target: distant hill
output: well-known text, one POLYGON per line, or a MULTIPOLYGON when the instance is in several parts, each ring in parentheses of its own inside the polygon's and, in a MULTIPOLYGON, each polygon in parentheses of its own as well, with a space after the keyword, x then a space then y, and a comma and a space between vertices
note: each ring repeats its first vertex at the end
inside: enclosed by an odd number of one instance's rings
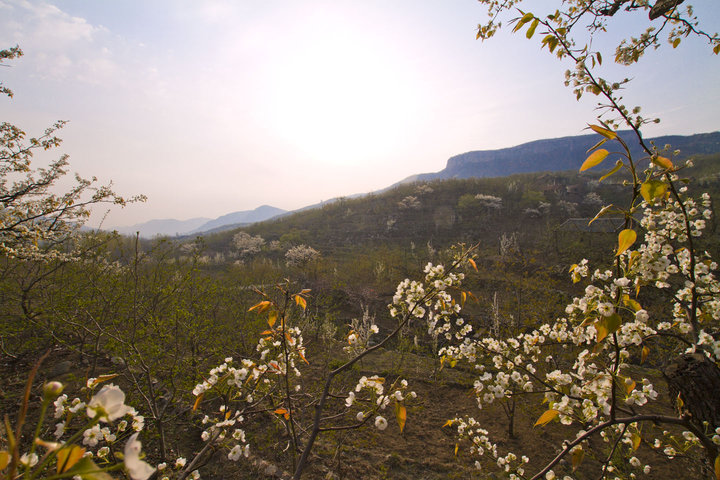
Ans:
POLYGON ((157 219, 130 226, 116 228, 118 232, 125 235, 134 235, 139 232, 140 237, 147 238, 158 236, 180 236, 191 235, 209 232, 217 232, 266 220, 285 213, 285 210, 267 205, 263 205, 253 210, 233 212, 214 219, 204 217, 200 217, 187 220, 163 219, 157 219))
POLYGON ((263 205, 253 210, 245 211, 239 211, 224 215, 209 221, 188 233, 193 234, 211 231, 218 231, 219 228, 227 226, 234 226, 254 223, 266 220, 285 213, 288 211, 268 205, 263 205))
MULTIPOLYGON (((403 180, 399 184, 440 179, 486 177, 500 177, 520 173, 527 173, 549 171, 560 171, 578 169, 587 154, 587 150, 601 138, 596 134, 539 140, 504 149, 473 151, 454 156, 448 159, 446 168, 438 172, 413 175, 403 180)), ((667 144, 681 151, 682 157, 699 154, 710 154, 720 152, 720 132, 714 132, 687 136, 672 135, 648 139, 660 148, 667 144)), ((643 154, 637 141, 633 142, 629 131, 619 133, 628 143, 631 148, 631 153, 638 158, 643 154)))
POLYGON ((163 236, 172 236, 181 235, 197 228, 211 220, 210 218, 200 217, 186 220, 166 219, 156 219, 130 226, 115 228, 118 232, 124 235, 134 235, 139 232, 140 237, 149 238, 160 235, 163 236))

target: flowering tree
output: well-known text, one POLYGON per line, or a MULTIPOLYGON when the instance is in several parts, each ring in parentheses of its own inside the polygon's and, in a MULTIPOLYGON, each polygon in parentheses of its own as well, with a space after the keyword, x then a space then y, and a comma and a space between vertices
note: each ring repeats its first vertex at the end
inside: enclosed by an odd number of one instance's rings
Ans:
POLYGON ((474 338, 459 311, 427 316, 430 332, 456 341, 440 351, 444 361, 470 363, 479 372, 474 388, 479 408, 519 393, 538 396, 549 406, 534 424, 540 428, 555 420, 577 428, 559 447, 556 457, 532 475, 528 475, 529 456, 501 450, 480 422, 471 417, 449 419, 474 455, 490 458, 513 478, 555 478, 561 461, 570 460, 564 476, 570 479, 585 457, 595 457, 602 478, 633 478, 652 469, 649 458, 638 450, 642 442, 669 460, 680 454, 698 459, 701 474, 715 479, 720 473, 720 424, 716 415, 720 406, 701 392, 704 386, 720 386, 720 344, 716 339, 720 317, 720 285, 714 274, 718 266, 697 244, 711 214, 709 197, 705 194, 695 201, 678 182, 682 167, 642 139, 641 126, 655 119, 642 118, 639 107, 628 109, 617 92, 629 81, 610 82, 595 72, 602 64, 602 53, 593 49, 593 38, 605 31, 608 20, 617 15, 646 10, 652 23, 640 37, 622 41, 615 50, 615 62, 628 65, 637 61, 648 47, 658 48, 661 31, 668 29, 668 40, 675 49, 688 34, 706 38, 715 54, 720 53, 720 37, 701 31, 691 6, 679 7, 682 2, 658 0, 652 7, 648 1, 571 0, 543 16, 520 9, 521 0, 480 0, 488 7, 489 21, 478 26, 478 39, 490 39, 502 25, 503 15, 512 14, 515 32, 525 28, 528 40, 540 32, 543 47, 574 66, 566 72, 566 85, 571 86, 578 99, 588 92, 600 97, 600 124, 590 126, 601 138, 579 170, 594 168, 610 157, 616 164, 600 181, 623 170, 631 187, 628 206, 604 206, 595 218, 607 215, 621 216, 625 220, 611 265, 592 270, 586 259, 570 268, 574 282, 587 281, 585 293, 567 306, 566 316, 509 338, 474 338), (640 373, 637 366, 652 357, 657 365, 677 357, 666 370, 673 398, 659 396, 655 381, 640 373), (631 127, 647 156, 645 163, 631 157, 627 143, 613 131, 622 124, 631 127), (677 414, 661 414, 650 406, 661 402, 670 403, 677 414), (620 150, 615 154, 602 147, 614 143, 620 150), (590 446, 590 440, 601 439, 604 447, 590 446), (656 302, 657 290, 665 300, 656 302))
MULTIPOLYGON (((614 263, 610 268, 591 269, 586 259, 571 268, 574 281, 590 280, 583 294, 566 307, 567 316, 539 326, 531 332, 504 339, 490 338, 475 339, 461 334, 462 340, 440 352, 448 359, 470 361, 480 373, 474 386, 479 408, 520 391, 540 396, 549 407, 535 423, 541 427, 556 419, 566 425, 578 425, 577 434, 564 442, 557 457, 533 476, 554 478, 553 468, 566 456, 570 457, 573 470, 578 467, 585 454, 591 453, 600 461, 601 475, 628 475, 650 470, 649 460, 635 454, 642 441, 666 457, 697 454, 706 459, 704 469, 715 464, 720 437, 716 416, 707 416, 685 395, 695 387, 678 382, 673 399, 659 397, 654 381, 640 375, 636 366, 653 356, 656 364, 669 363, 664 359, 679 355, 704 367, 717 383, 720 345, 714 338, 720 318, 720 285, 713 273, 718 267, 706 253, 697 251, 696 244, 710 215, 708 195, 696 201, 687 196, 686 187, 675 186, 676 169, 666 158, 660 157, 650 168, 635 207, 645 215, 635 228, 644 232, 644 241, 637 243, 635 229, 626 229, 620 233, 614 263), (678 415, 661 415, 647 405, 676 400, 678 415), (605 452, 591 451, 588 443, 595 435, 605 442, 605 452), (651 289, 668 294, 666 303, 653 304, 651 289), (667 432, 668 425, 678 426, 682 430, 667 432), (551 365, 542 360, 552 360, 554 355, 560 356, 551 365)), ((512 452, 500 452, 480 423, 472 418, 455 418, 450 423, 458 427, 459 435, 471 443, 470 451, 480 456, 489 455, 514 478, 526 478, 525 464, 529 459, 512 452)), ((449 332, 453 331, 456 323, 447 320, 441 326, 449 332)))
POLYGON ((238 232, 233 236, 232 243, 233 247, 237 250, 241 257, 248 257, 260 252, 261 248, 265 244, 265 240, 260 236, 253 236, 245 232, 238 232))
MULTIPOLYGON (((35 153, 52 149, 60 145, 61 140, 55 133, 67 123, 60 120, 44 131, 40 136, 27 138, 26 132, 7 122, 0 123, 0 254, 11 258, 48 259, 69 256, 54 247, 66 242, 83 225, 90 215, 90 207, 95 204, 108 203, 124 206, 128 201, 144 200, 143 195, 127 199, 115 194, 108 185, 95 187, 96 178, 86 179, 76 175, 74 185, 63 194, 53 192, 59 180, 67 174, 68 156, 62 155, 44 168, 33 167, 31 161, 35 153)), ((15 59, 23 54, 18 47, 0 51, 0 65, 4 59, 15 59)), ((12 91, 0 83, 0 93, 12 97, 12 91)))
POLYGON ((320 257, 320 253, 312 247, 302 244, 290 248, 285 255, 287 265, 291 267, 304 267, 320 257))

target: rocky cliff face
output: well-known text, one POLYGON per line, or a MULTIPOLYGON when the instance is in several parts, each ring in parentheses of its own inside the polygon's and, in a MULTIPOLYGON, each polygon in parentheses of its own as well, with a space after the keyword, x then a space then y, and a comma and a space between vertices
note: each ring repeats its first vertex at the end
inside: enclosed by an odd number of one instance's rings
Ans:
MULTIPOLYGON (((402 183, 414 181, 425 181, 437 179, 505 176, 517 173, 525 173, 545 171, 577 170, 587 156, 587 151, 601 138, 595 134, 586 135, 534 141, 505 149, 476 151, 469 152, 454 156, 449 159, 445 169, 438 172, 415 175, 406 179, 402 183)), ((669 143, 673 149, 681 149, 681 156, 685 157, 696 154, 707 154, 720 152, 720 132, 714 132, 689 136, 666 136, 648 139, 660 148, 669 143)), ((633 137, 628 130, 619 134, 629 142, 631 153, 637 158, 643 157, 643 153, 638 143, 631 141, 633 137)))

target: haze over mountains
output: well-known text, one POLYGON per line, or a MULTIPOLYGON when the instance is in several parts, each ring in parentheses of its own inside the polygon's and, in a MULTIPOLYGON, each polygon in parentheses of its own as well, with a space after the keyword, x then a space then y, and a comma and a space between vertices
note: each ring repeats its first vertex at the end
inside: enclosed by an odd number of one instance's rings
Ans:
POLYGON ((214 219, 201 217, 187 220, 164 219, 154 220, 130 226, 117 228, 118 232, 125 235, 133 235, 137 233, 144 238, 150 238, 156 236, 178 236, 198 234, 224 230, 266 220, 288 212, 285 210, 267 205, 263 205, 253 210, 232 212, 214 219))
MULTIPOLYGON (((572 170, 578 169, 582 162, 587 156, 587 152, 599 139, 598 134, 585 135, 539 140, 504 149, 473 151, 450 157, 445 168, 437 172, 412 175, 387 188, 392 188, 400 184, 413 182, 455 178, 498 177, 521 173, 572 170)), ((141 237, 195 235, 226 230, 266 220, 290 212, 273 206, 263 205, 253 210, 233 212, 213 219, 203 217, 186 220, 167 219, 150 221, 126 227, 116 228, 119 233, 129 235, 139 232, 141 237)), ((673 135, 647 139, 661 149, 667 144, 680 151, 683 158, 698 154, 720 153, 720 131, 686 136, 673 135)), ((631 152, 635 158, 641 158, 643 154, 639 143, 629 141, 632 137, 631 132, 620 132, 621 136, 627 139, 631 152)), ((611 152, 618 151, 616 144, 608 147, 611 152)), ((608 158, 608 162, 616 160, 608 158)))

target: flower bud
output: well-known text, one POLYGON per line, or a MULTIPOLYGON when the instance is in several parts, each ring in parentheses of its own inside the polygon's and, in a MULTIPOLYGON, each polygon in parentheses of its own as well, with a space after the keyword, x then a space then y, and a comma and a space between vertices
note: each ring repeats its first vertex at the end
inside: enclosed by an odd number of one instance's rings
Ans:
POLYGON ((62 392, 64 388, 63 384, 57 381, 52 381, 45 384, 43 388, 43 392, 45 399, 49 400, 58 397, 62 392))

